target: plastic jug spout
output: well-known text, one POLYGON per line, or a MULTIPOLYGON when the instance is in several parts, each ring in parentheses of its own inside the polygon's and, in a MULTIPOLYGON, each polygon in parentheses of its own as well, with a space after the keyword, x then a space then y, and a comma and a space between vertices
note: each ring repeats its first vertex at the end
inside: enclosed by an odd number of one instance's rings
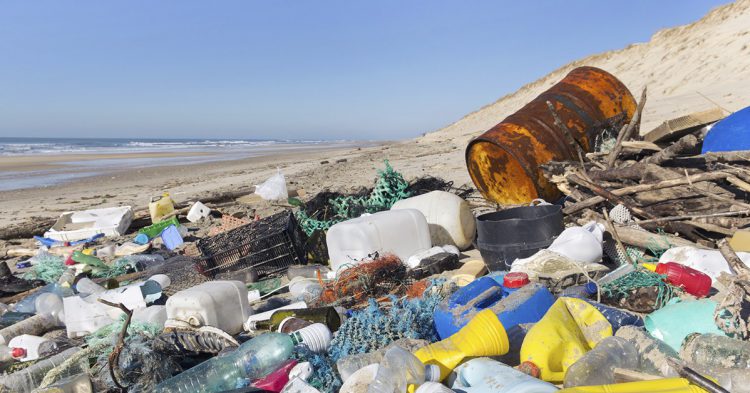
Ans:
POLYGON ((470 322, 455 334, 441 341, 419 349, 415 352, 415 356, 420 359, 423 363, 437 365, 440 369, 440 381, 444 380, 452 370, 468 357, 497 356, 505 354, 509 351, 509 340, 505 329, 494 312, 488 308, 477 314, 470 322))

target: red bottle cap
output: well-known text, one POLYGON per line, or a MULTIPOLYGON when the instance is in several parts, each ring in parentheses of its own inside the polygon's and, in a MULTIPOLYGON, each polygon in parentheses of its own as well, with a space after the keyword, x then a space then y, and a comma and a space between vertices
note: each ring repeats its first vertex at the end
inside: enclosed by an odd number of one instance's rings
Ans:
POLYGON ((520 272, 512 272, 508 273, 504 276, 503 283, 503 287, 515 289, 516 288, 520 288, 530 283, 529 277, 526 273, 520 272))
POLYGON ((76 264, 76 262, 72 259, 72 255, 73 254, 69 255, 67 259, 65 260, 64 264, 67 266, 71 266, 76 264))
POLYGON ((537 365, 530 361, 524 361, 518 366, 518 370, 522 372, 535 378, 539 378, 541 373, 541 371, 537 365))
POLYGON ((11 356, 16 359, 25 357, 26 355, 26 350, 23 348, 12 348, 11 352, 11 356))

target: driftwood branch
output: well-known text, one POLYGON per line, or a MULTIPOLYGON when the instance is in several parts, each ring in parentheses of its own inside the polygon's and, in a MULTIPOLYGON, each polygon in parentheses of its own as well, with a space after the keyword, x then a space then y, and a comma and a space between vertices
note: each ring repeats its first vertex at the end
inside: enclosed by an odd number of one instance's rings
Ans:
POLYGON ((637 128, 639 128, 641 115, 643 109, 646 101, 647 89, 645 86, 642 92, 640 101, 638 103, 635 114, 633 116, 629 124, 619 132, 615 145, 607 158, 606 167, 610 168, 613 166, 616 159, 622 149, 622 142, 630 139, 637 128))
POLYGON ((747 267, 737 255, 731 247, 726 239, 721 239, 717 244, 719 250, 728 263, 731 269, 737 276, 742 277, 746 279, 750 279, 750 268, 747 267))
POLYGON ((119 333, 117 342, 108 358, 109 370, 111 378, 115 385, 123 391, 127 391, 127 387, 121 385, 116 375, 115 369, 119 363, 119 357, 121 352, 124 347, 125 343, 124 341, 127 336, 127 330, 130 324, 133 312, 121 303, 117 304, 99 298, 99 302, 109 306, 119 308, 126 314, 126 318, 119 333))

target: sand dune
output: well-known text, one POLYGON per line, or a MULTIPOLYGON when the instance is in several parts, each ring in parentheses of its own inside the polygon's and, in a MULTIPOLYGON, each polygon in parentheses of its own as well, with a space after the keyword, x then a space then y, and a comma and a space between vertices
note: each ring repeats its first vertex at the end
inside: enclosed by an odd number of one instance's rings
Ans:
POLYGON ((423 137, 423 141, 438 140, 451 140, 464 147, 467 141, 493 126, 561 79, 573 68, 585 65, 599 67, 613 74, 627 85, 635 97, 639 97, 643 86, 647 85, 649 94, 643 117, 642 132, 649 131, 663 121, 692 112, 712 108, 718 105, 730 111, 734 111, 750 105, 750 0, 740 0, 734 3, 716 8, 695 23, 662 30, 653 35, 650 42, 630 45, 626 48, 590 56, 568 64, 506 96, 472 113, 444 128, 423 137))

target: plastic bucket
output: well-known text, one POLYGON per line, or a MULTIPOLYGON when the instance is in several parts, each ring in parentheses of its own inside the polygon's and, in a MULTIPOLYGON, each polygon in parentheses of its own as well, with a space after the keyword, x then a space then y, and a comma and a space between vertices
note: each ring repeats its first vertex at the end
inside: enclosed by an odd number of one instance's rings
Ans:
POLYGON ((475 246, 480 252, 482 258, 490 271, 502 271, 509 270, 512 263, 515 259, 529 257, 541 249, 548 247, 564 229, 563 218, 561 207, 557 205, 541 205, 514 208, 498 212, 484 214, 477 217, 477 238, 475 246))

